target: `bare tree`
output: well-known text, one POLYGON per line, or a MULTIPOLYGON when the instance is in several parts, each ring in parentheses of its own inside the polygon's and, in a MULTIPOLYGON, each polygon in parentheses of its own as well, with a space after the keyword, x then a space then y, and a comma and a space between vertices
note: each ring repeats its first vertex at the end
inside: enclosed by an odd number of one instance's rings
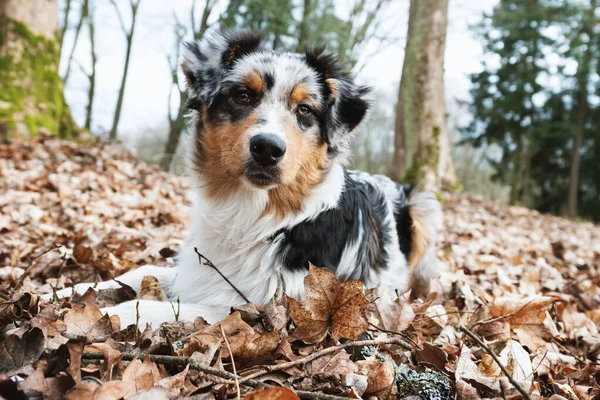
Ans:
POLYGON ((88 79, 89 84, 88 87, 88 102, 86 108, 86 118, 84 128, 89 131, 91 130, 91 126, 93 110, 93 102, 95 94, 96 70, 97 60, 97 56, 95 42, 95 30, 94 9, 92 5, 88 10, 87 24, 89 33, 90 46, 91 68, 90 66, 91 71, 89 72, 78 63, 78 65, 81 71, 88 79))
MULTIPOLYGON (((175 32, 176 36, 175 51, 175 55, 167 57, 172 78, 172 83, 170 93, 169 91, 168 106, 169 134, 161 160, 160 165, 163 170, 169 170, 180 140, 181 134, 184 129, 184 123, 185 105, 187 98, 185 88, 182 88, 177 72, 178 68, 179 50, 180 45, 186 34, 185 26, 175 18, 175 32), (179 94, 179 105, 177 113, 174 116, 171 111, 171 106, 172 94, 175 89, 179 94)), ((208 20, 217 1, 218 0, 206 0, 199 22, 196 22, 196 0, 193 0, 190 16, 192 33, 195 40, 201 40, 209 27, 208 20)))
POLYGON ((452 162, 446 124, 446 111, 443 82, 444 58, 447 24, 448 0, 411 0, 406 48, 398 97, 395 127, 395 142, 394 155, 390 175, 395 179, 408 179, 418 181, 428 188, 437 190, 443 186, 453 186, 458 184, 452 162), (416 146, 416 152, 412 158, 410 153, 416 146), (409 138, 414 138, 411 147, 409 138), (405 174, 407 164, 411 166, 405 174))
POLYGON ((193 35, 195 40, 201 40, 209 26, 208 24, 208 20, 212 12, 217 0, 206 0, 205 4, 200 21, 198 26, 196 26, 195 16, 196 12, 195 12, 197 0, 193 0, 191 12, 191 27, 193 35))
POLYGON ((72 0, 66 0, 65 9, 63 20, 63 22, 59 29, 59 49, 62 55, 63 44, 65 35, 68 28, 68 24, 69 18, 72 2, 72 0))
POLYGON ((304 47, 307 43, 309 30, 308 27, 309 19, 311 8, 311 0, 303 0, 303 9, 302 18, 298 26, 299 33, 298 36, 298 40, 296 48, 296 52, 300 53, 304 51, 304 47))
MULTIPOLYGON (((88 17, 89 1, 87 0, 82 0, 81 7, 80 16, 76 27, 74 40, 72 45, 67 64, 67 68, 63 80, 66 83, 69 77, 74 56, 74 52, 75 52, 82 26, 84 21, 88 17)), ((61 39, 61 45, 64 38, 64 35, 61 39)), ((65 27, 66 30, 66 24, 65 27)))
POLYGON ((109 138, 112 140, 116 139, 117 135, 117 131, 121 113, 123 102, 129 66, 131 52, 138 11, 141 0, 130 0, 129 5, 131 13, 131 24, 129 28, 127 28, 124 21, 121 13, 115 1, 116 0, 109 0, 113 6, 117 14, 119 22, 127 43, 125 60, 121 83, 118 96, 117 103, 114 115, 113 124, 111 129, 109 138))
POLYGON ((174 56, 168 56, 167 59, 171 73, 172 79, 171 87, 169 92, 168 101, 168 109, 169 131, 167 142, 160 163, 161 168, 167 172, 170 168, 172 161, 177 149, 181 134, 184 128, 184 122, 185 104, 187 97, 185 89, 180 86, 178 74, 178 64, 180 44, 185 36, 186 30, 183 25, 177 22, 175 27, 176 39, 175 48, 176 48, 174 56), (175 115, 172 114, 171 107, 172 95, 175 90, 179 93, 179 106, 175 115))

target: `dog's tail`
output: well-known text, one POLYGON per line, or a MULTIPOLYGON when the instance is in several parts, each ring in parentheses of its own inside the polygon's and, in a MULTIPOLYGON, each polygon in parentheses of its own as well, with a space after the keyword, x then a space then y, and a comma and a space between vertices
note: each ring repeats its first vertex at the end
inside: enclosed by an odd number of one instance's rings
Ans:
POLYGON ((403 187, 408 200, 408 213, 411 221, 410 234, 410 252, 408 261, 411 272, 410 286, 412 298, 426 297, 430 290, 430 283, 432 279, 439 277, 441 265, 437 258, 435 246, 438 238, 438 231, 442 228, 443 218, 441 206, 434 193, 426 191, 418 191, 412 185, 403 187))

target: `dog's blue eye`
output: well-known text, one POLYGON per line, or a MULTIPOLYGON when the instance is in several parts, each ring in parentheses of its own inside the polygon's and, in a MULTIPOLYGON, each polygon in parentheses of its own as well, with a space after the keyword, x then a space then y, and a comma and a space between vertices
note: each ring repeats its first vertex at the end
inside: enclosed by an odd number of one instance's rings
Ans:
POLYGON ((303 105, 298 106, 297 112, 301 115, 306 116, 310 114, 312 110, 311 109, 309 106, 305 105, 301 104, 303 105))
POLYGON ((235 99, 240 103, 249 103, 251 99, 250 94, 246 91, 243 90, 238 92, 235 95, 235 99))

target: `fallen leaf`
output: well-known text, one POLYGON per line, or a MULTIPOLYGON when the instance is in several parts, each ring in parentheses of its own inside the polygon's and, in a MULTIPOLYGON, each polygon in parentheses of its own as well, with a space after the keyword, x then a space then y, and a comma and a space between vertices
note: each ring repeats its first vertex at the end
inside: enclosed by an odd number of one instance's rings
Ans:
POLYGON ((163 301, 167 301, 167 298, 163 291, 161 286, 157 278, 153 276, 144 276, 142 281, 140 290, 137 296, 138 299, 150 300, 163 301))
POLYGON ((0 372, 10 375, 18 374, 24 368, 31 368, 31 364, 39 359, 45 347, 45 339, 42 330, 38 328, 33 328, 25 332, 20 338, 16 335, 7 335, 3 341, 0 341, 0 372))
POLYGON ((134 388, 136 393, 142 390, 150 390, 160 379, 160 375, 158 368, 154 362, 150 361, 149 357, 146 357, 143 362, 137 358, 131 361, 123 373, 122 381, 130 385, 134 388))
POLYGON ((329 331, 334 339, 347 338, 355 341, 360 334, 367 330, 368 326, 365 313, 368 301, 362 290, 364 285, 358 281, 353 281, 340 283, 332 272, 325 268, 318 268, 311 265, 308 274, 304 280, 306 295, 306 301, 302 304, 293 299, 288 297, 289 307, 289 313, 296 327, 289 340, 301 340, 307 343, 317 343, 324 339, 329 331))
POLYGON ((362 375, 366 375, 368 379, 368 384, 364 395, 381 395, 389 392, 395 381, 395 374, 393 366, 389 360, 382 361, 378 360, 364 360, 356 362, 358 369, 358 373, 362 375))
POLYGON ((276 388, 271 388, 259 390, 249 393, 245 396, 244 400, 298 400, 300 399, 297 394, 293 391, 287 388, 281 387, 274 387, 276 388))

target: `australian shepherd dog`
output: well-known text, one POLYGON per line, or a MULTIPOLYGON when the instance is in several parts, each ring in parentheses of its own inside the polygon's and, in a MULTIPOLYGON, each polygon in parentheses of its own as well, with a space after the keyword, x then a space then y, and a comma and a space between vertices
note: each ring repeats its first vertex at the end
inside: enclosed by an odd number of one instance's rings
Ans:
MULTIPOLYGON (((403 292, 411 288, 413 297, 429 294, 430 281, 439 275, 439 263, 435 254, 436 234, 442 223, 441 207, 433 194, 398 184, 384 176, 347 170, 353 134, 369 112, 369 88, 356 83, 351 75, 344 72, 334 56, 325 54, 322 48, 307 49, 303 55, 264 49, 259 35, 249 32, 214 32, 204 40, 184 43, 181 65, 187 81, 189 117, 188 172, 190 177, 191 231, 173 269, 146 265, 116 278, 138 292, 144 276, 151 275, 157 278, 170 301, 181 301, 180 319, 192 320, 200 315, 212 323, 227 315, 231 307, 246 302, 216 271, 199 260, 195 247, 253 303, 263 304, 284 294, 301 300, 304 295, 303 280, 311 264, 330 269, 341 280, 362 280, 368 288, 382 284, 403 292)), ((141 322, 158 323, 174 319, 171 303, 141 299, 139 306, 141 322)), ((136 300, 105 309, 111 314, 118 314, 125 325, 136 320, 136 300)), ((81 293, 94 284, 79 284, 74 288, 81 293)), ((118 285, 112 281, 98 284, 100 288, 118 285)), ((61 296, 71 295, 72 289, 60 291, 61 296)))

